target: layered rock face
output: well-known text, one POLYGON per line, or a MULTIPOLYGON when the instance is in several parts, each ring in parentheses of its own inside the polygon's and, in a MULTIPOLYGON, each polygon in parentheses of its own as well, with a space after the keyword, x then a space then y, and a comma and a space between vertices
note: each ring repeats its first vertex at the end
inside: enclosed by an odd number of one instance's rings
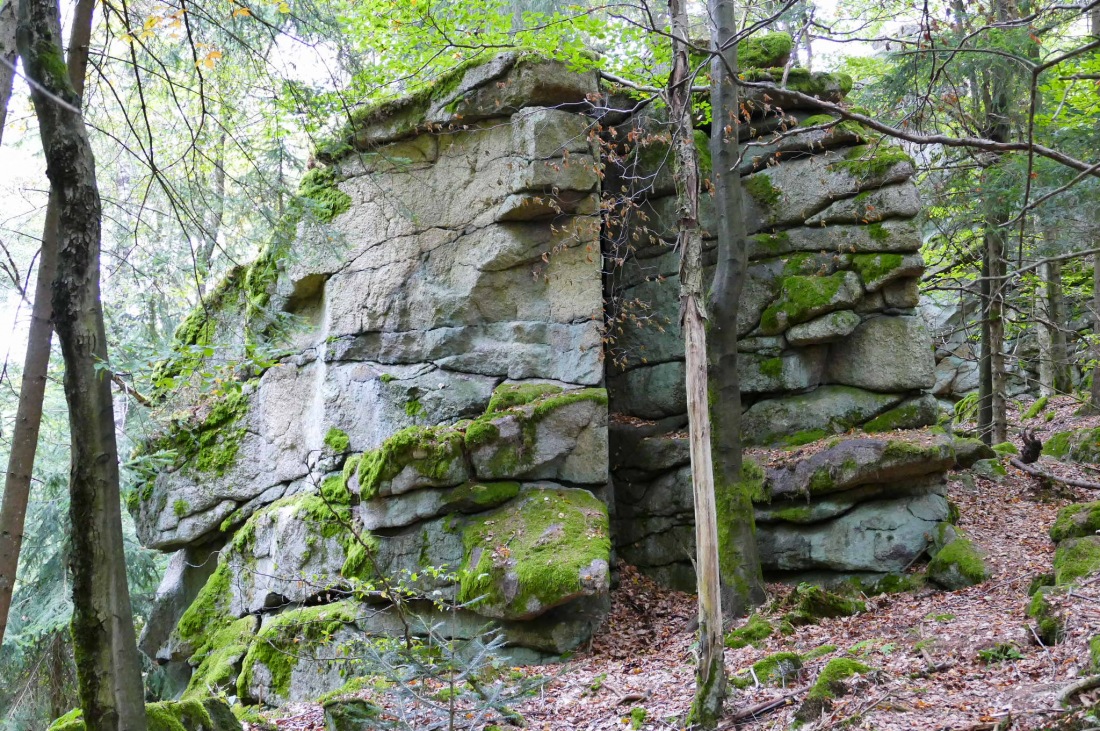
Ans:
MULTIPOLYGON (((402 587, 467 607, 443 632, 452 636, 475 635, 489 619, 501 621, 517 661, 564 653, 588 637, 606 610, 610 555, 606 393, 603 389, 599 177, 590 119, 568 110, 596 91, 595 76, 511 56, 456 73, 433 98, 406 101, 361 114, 328 166, 312 173, 303 187, 305 210, 291 242, 273 245, 256 264, 235 272, 183 329, 180 361, 213 344, 223 358, 257 357, 286 312, 296 315, 289 327, 290 352, 244 383, 187 405, 188 423, 171 425, 145 449, 172 448, 175 459, 130 501, 143 544, 164 550, 184 549, 204 561, 181 558, 162 590, 161 608, 143 637, 143 647, 162 661, 189 662, 197 670, 190 685, 222 688, 244 698, 274 702, 309 696, 334 669, 305 661, 287 670, 266 648, 291 640, 286 610, 341 601, 322 620, 342 639, 395 631, 398 618, 381 610, 385 593, 402 587), (237 648, 229 658, 213 651, 219 646, 237 648)), ((189 363, 169 363, 162 372, 183 382, 189 363)))
MULTIPOLYGON (((919 203, 912 161, 899 149, 855 126, 814 112, 791 95, 750 93, 746 101, 752 121, 740 128, 745 217, 749 235, 748 266, 736 326, 740 337, 738 363, 743 402, 742 437, 747 445, 798 445, 855 428, 874 433, 923 426, 936 421, 932 349, 918 306, 918 285, 924 266, 920 253, 919 203)), ((622 263, 610 279, 609 299, 612 341, 607 373, 612 412, 625 417, 612 424, 611 444, 616 492, 616 547, 623 559, 676 586, 691 588, 695 582, 688 558, 694 554, 690 470, 679 432, 686 428, 683 340, 678 324, 679 292, 674 182, 666 164, 671 157, 661 118, 637 115, 615 129, 616 155, 609 161, 607 191, 623 191, 624 224, 611 227, 603 245, 609 258, 622 263)), ((805 516, 761 504, 757 512, 762 559, 770 572, 853 572, 897 570, 923 549, 928 521, 942 520, 947 507, 937 488, 946 461, 928 462, 927 479, 892 493, 893 473, 862 481, 840 501, 808 493, 805 516), (905 560, 885 560, 892 551, 905 560)), ((834 102, 848 90, 843 77, 794 71, 787 80, 791 88, 834 102)), ((704 191, 700 204, 709 276, 714 270, 716 220, 711 196, 704 191)), ((749 79, 782 79, 782 70, 748 70, 749 79)), ((697 133, 704 177, 710 173, 705 134, 697 133)))
MULTIPOLYGON (((588 638, 606 614, 613 552, 674 586, 691 586, 692 502, 684 435, 682 344, 676 323, 677 260, 670 246, 675 225, 667 150, 651 119, 608 111, 594 74, 575 73, 556 63, 506 56, 455 72, 428 93, 358 113, 343 134, 317 151, 318 166, 303 181, 300 217, 250 265, 236 269, 180 329, 177 357, 161 366, 161 384, 173 392, 173 416, 143 449, 160 468, 130 499, 142 543, 176 554, 141 643, 146 652, 179 670, 190 694, 220 689, 251 702, 278 703, 310 697, 339 684, 374 637, 437 632, 452 638, 476 637, 490 620, 498 624, 515 661, 535 661, 571 650, 588 638), (405 591, 415 626, 389 602, 405 591)), ((747 441, 756 444, 804 440, 858 427, 873 433, 932 422, 930 342, 913 310, 921 267, 911 163, 901 153, 839 126, 801 131, 750 149, 743 171, 752 250, 739 327, 747 441)), ((790 575, 897 572, 923 549, 924 532, 948 514, 939 481, 954 455, 948 442, 873 436, 839 443, 758 474, 758 531, 767 570, 790 575)), ((757 131, 828 123, 798 110, 760 114, 757 131)), ((793 74, 822 98, 843 96, 842 78, 793 74)))

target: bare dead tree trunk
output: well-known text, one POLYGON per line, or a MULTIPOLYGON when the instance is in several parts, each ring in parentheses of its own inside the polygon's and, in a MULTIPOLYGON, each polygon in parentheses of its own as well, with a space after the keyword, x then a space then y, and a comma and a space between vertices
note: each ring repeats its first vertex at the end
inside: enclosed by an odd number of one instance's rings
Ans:
POLYGON ((741 401, 737 350, 739 305, 747 264, 745 223, 742 210, 742 191, 738 167, 738 130, 740 110, 735 79, 737 71, 736 20, 735 0, 708 0, 708 11, 714 48, 722 52, 712 60, 712 111, 711 150, 718 243, 718 259, 709 302, 713 315, 708 327, 711 384, 715 491, 720 529, 720 569, 722 584, 722 605, 728 616, 741 616, 762 602, 765 594, 756 543, 753 505, 742 476, 741 401))
MULTIPOLYGON (((51 297, 50 293, 56 270, 58 244, 57 237, 59 203, 52 189, 46 212, 25 358, 0 513, 0 644, 5 635, 24 532, 25 519, 39 435, 53 333, 51 297)), ((75 11, 69 53, 69 82, 78 97, 82 96, 87 65, 94 0, 80 0, 75 11)), ((14 51, 15 21, 15 0, 9 0, 0 11, 0 43, 7 43, 7 29, 4 25, 11 18, 11 42, 14 51)), ((7 77, 0 76, 0 134, 4 123, 12 80, 10 73, 7 77)), ((1 51, 4 60, 14 62, 5 45, 1 51)), ((1 64, 4 70, 11 72, 11 67, 1 64)))
POLYGON ((678 245, 681 253, 680 276, 681 326, 685 336, 686 384, 697 547, 697 578, 699 613, 699 646, 696 676, 696 693, 692 708, 692 719, 704 728, 715 728, 721 714, 725 691, 719 556, 709 412, 705 313, 703 305, 702 233, 698 221, 699 174, 691 115, 692 107, 688 40, 689 26, 685 0, 669 0, 669 7, 672 24, 673 64, 668 87, 672 144, 674 152, 678 218, 678 245))
POLYGON ((225 182, 226 178, 224 167, 226 133, 223 127, 218 136, 214 153, 214 169, 210 176, 213 198, 203 215, 203 240, 196 255, 196 265, 199 277, 198 288, 200 300, 205 295, 209 282, 211 264, 224 218, 225 182))
POLYGON ((84 722, 89 731, 146 731, 143 687, 127 583, 122 531, 118 457, 109 374, 97 366, 108 363, 99 281, 102 209, 95 174, 95 162, 80 108, 80 98, 70 81, 68 68, 62 59, 60 11, 56 0, 22 0, 19 12, 18 45, 28 77, 33 80, 32 94, 52 191, 59 201, 57 274, 53 286, 53 312, 65 366, 64 386, 68 405, 71 437, 70 510, 72 533, 73 620, 72 632, 84 722))

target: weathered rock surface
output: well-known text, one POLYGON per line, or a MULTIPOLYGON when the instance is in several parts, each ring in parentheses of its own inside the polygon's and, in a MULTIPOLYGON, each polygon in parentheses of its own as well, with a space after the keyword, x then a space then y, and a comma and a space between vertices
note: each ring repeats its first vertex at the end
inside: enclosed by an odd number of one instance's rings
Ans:
MULTIPOLYGON (((144 447, 169 465, 128 499, 143 544, 165 550, 182 549, 142 642, 146 650, 191 678, 187 694, 224 692, 254 703, 286 703, 332 691, 379 640, 406 631, 388 598, 407 590, 420 639, 435 625, 444 639, 473 640, 492 619, 515 662, 536 661, 578 648, 607 615, 612 551, 672 586, 691 589, 694 537, 678 290, 677 215, 665 125, 649 110, 604 120, 605 147, 596 144, 595 75, 511 54, 458 70, 432 90, 352 115, 349 126, 316 153, 320 166, 307 177, 296 242, 271 246, 254 264, 236 269, 180 331, 181 349, 159 369, 187 420, 168 425, 144 447), (201 362, 210 349, 226 365, 246 359, 285 314, 297 322, 277 363, 251 372, 201 362), (210 399, 187 377, 197 365, 226 368, 223 392, 210 399), (629 215, 617 222, 600 196, 630 194, 629 215)), ((746 444, 798 444, 859 428, 885 436, 848 439, 760 474, 757 517, 766 570, 777 575, 896 572, 924 549, 926 532, 949 515, 940 478, 956 457, 947 440, 907 438, 895 430, 930 424, 937 417, 931 343, 912 310, 923 265, 912 162, 898 148, 872 143, 857 125, 840 124, 768 141, 761 137, 792 125, 829 123, 795 103, 782 117, 761 108, 739 143, 759 142, 759 160, 744 169, 750 257, 736 323, 746 444)), ((838 100, 850 86, 843 76, 791 71, 790 87, 838 100)), ((705 195, 701 215, 708 278, 718 264, 714 206, 705 195)))

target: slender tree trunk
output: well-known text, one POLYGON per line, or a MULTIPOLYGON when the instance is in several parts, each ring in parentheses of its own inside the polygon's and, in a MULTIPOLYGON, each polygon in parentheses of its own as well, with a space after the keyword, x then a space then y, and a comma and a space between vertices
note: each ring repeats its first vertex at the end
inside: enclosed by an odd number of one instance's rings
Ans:
POLYGON ((709 325, 709 356, 711 385, 715 489, 721 538, 720 563, 722 586, 722 605, 729 616, 741 616, 763 601, 764 593, 760 563, 756 545, 753 503, 742 478, 741 395, 738 370, 737 327, 739 304, 747 263, 745 224, 742 209, 742 187, 737 169, 739 116, 738 89, 733 78, 737 71, 737 45, 729 43, 736 35, 735 0, 708 0, 713 48, 724 50, 712 60, 712 125, 710 145, 712 159, 715 209, 717 218, 718 258, 709 304, 713 317, 709 325))
POLYGON ((692 103, 690 88, 688 41, 688 17, 684 0, 669 0, 672 23, 673 63, 668 89, 678 211, 678 244, 681 254, 680 277, 681 326, 685 336, 686 383, 697 546, 697 577, 699 612, 699 652, 696 678, 697 686, 692 711, 693 720, 704 728, 715 728, 721 713, 725 692, 719 557, 709 411, 705 315, 703 306, 702 235, 698 219, 699 173, 691 115, 692 103))
MULTIPOLYGON (((25 359, 0 512, 0 644, 4 638, 16 579, 34 463, 36 455, 50 355, 53 329, 51 321, 52 309, 50 292, 55 275, 58 249, 57 234, 59 203, 52 189, 46 211, 25 359)), ((69 81, 78 97, 82 95, 87 64, 94 0, 80 0, 75 11, 69 54, 69 81)), ((0 133, 1 135, 11 91, 11 67, 4 65, 0 72, 0 133)), ((15 21, 14 2, 9 0, 0 11, 0 45, 8 42, 6 23, 11 19, 11 47, 14 52, 15 21)), ((0 53, 5 61, 14 62, 14 54, 10 59, 7 45, 3 45, 0 53)))
POLYGON ((208 286, 211 264, 224 216, 225 182, 224 158, 225 154, 226 134, 223 127, 219 134, 214 153, 214 170, 209 178, 212 186, 213 199, 203 215, 203 241, 196 255, 196 261, 199 277, 198 287, 200 299, 204 297, 208 286))
POLYGON ((1050 262, 1039 265, 1038 274, 1040 280, 1035 292, 1036 333, 1039 349, 1039 388, 1040 396, 1049 396, 1055 394, 1055 372, 1053 356, 1053 339, 1054 329, 1051 317, 1050 286, 1050 262))
MULTIPOLYGON (((1092 348, 1092 355, 1094 362, 1091 376, 1090 401, 1091 410, 1095 413, 1100 413, 1100 254, 1093 254, 1093 285, 1094 289, 1092 298, 1093 330, 1094 344, 1092 348)), ((1100 7, 1094 7, 1089 14, 1089 33, 1095 39, 1100 39, 1100 7)))
POLYGON ((1094 360, 1090 391, 1090 402, 1091 410, 1095 413, 1100 413, 1100 254, 1095 254, 1093 258, 1093 284, 1094 290, 1092 300, 1093 329, 1094 343, 1092 349, 1092 356, 1094 360))
POLYGON ((1007 441, 1006 400, 1006 379, 1004 345, 1005 290, 1007 285, 1005 276, 1006 264, 1004 257, 1004 231, 1003 224, 1006 218, 998 209, 987 218, 986 242, 991 282, 991 291, 987 313, 989 341, 991 388, 992 443, 997 444, 1007 441))
POLYGON ((990 272, 988 246, 983 246, 980 289, 980 313, 981 321, 979 351, 979 399, 977 415, 979 437, 987 444, 992 444, 992 430, 993 412, 992 399, 993 383, 991 363, 989 305, 991 298, 990 272))
POLYGON ((57 0, 22 0, 19 12, 18 45, 27 75, 35 82, 31 89, 52 189, 59 202, 58 233, 59 251, 57 273, 53 290, 53 312, 65 366, 64 386, 69 412, 71 438, 70 509, 72 528, 73 621, 72 632, 84 721, 89 731, 146 731, 141 672, 127 583, 123 546, 117 445, 109 374, 98 366, 109 362, 100 299, 99 264, 101 240, 101 205, 95 175, 95 162, 80 110, 80 98, 72 85, 62 56, 60 14, 57 0))
POLYGON ((1055 261, 1050 263, 1047 273, 1046 292, 1047 306, 1051 322, 1050 337, 1052 376, 1052 388, 1055 393, 1068 393, 1071 389, 1071 384, 1066 333, 1066 321, 1065 300, 1062 279, 1063 262, 1055 261))
POLYGON ((2 138, 12 91, 15 67, 15 63, 18 57, 18 51, 15 38, 17 21, 15 11, 15 0, 5 0, 0 8, 0 142, 2 138))

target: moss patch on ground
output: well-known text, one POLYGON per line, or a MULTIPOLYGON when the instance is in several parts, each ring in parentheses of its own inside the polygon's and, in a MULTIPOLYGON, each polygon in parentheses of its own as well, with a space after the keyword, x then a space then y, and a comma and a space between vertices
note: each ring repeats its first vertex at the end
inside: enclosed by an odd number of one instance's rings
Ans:
POLYGON ((828 591, 822 587, 806 583, 800 583, 784 603, 792 609, 784 616, 784 620, 794 626, 815 624, 821 619, 849 616, 867 611, 863 600, 828 591))
POLYGON ((745 670, 733 675, 730 679, 731 684, 735 687, 742 689, 752 686, 756 682, 766 686, 771 685, 784 687, 798 677, 803 665, 803 658, 797 653, 788 651, 776 653, 759 660, 751 666, 751 671, 745 670))
POLYGON ((846 681, 855 676, 872 672, 872 668, 856 660, 848 658, 834 658, 827 663, 807 693, 805 701, 796 713, 796 719, 803 722, 817 719, 832 703, 835 698, 847 693, 846 681))
POLYGON ((765 617, 753 612, 742 626, 735 629, 726 634, 724 640, 725 646, 732 649, 739 649, 749 645, 756 645, 771 636, 775 630, 773 625, 765 617))
MULTIPOLYGON (((149 703, 145 705, 147 727, 148 731, 240 731, 241 726, 224 700, 212 698, 149 703)), ((52 723, 47 731, 85 731, 86 726, 80 709, 75 709, 52 723)))

